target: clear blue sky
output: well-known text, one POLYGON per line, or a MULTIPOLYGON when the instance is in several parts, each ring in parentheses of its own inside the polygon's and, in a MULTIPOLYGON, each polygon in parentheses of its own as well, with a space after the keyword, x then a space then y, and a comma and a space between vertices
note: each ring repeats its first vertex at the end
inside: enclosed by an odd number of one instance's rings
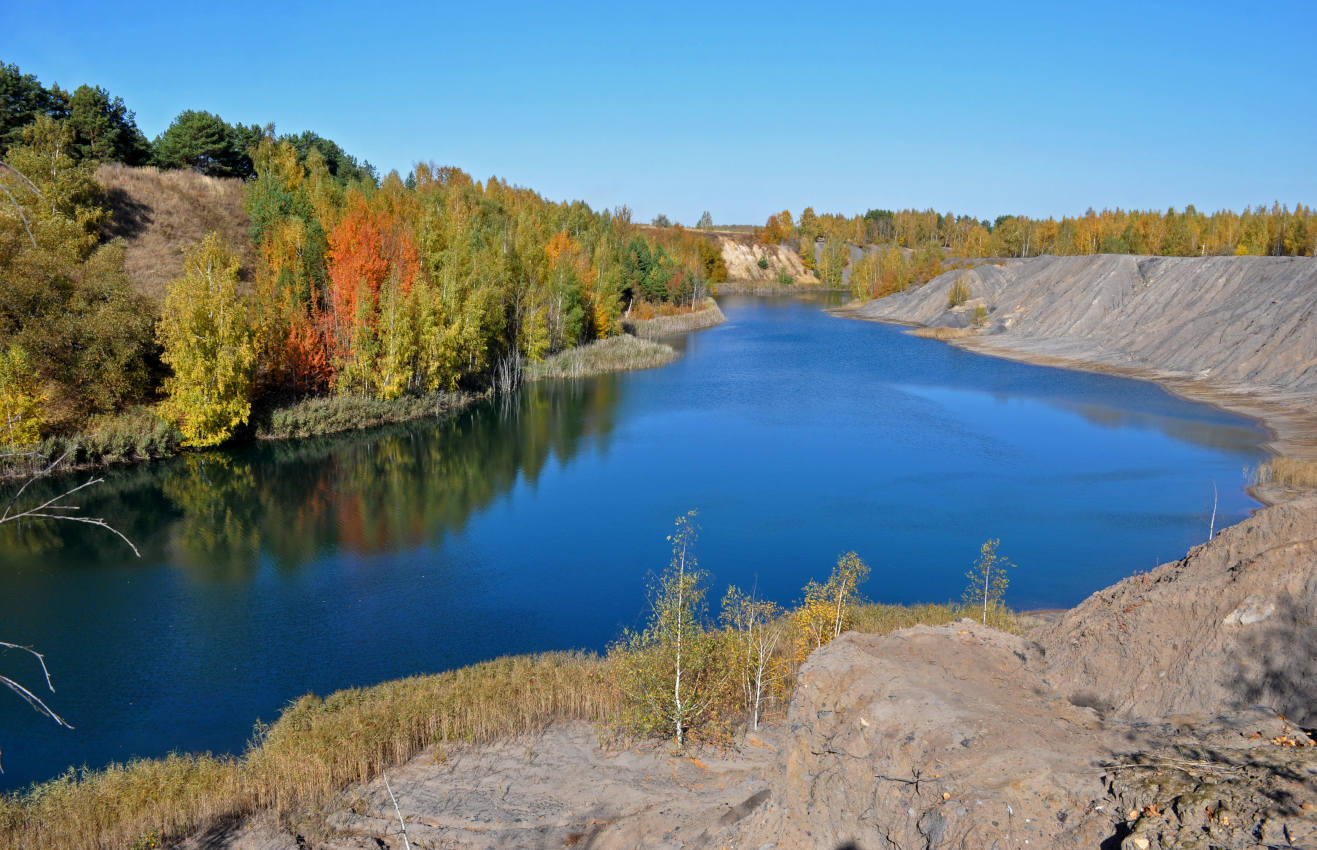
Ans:
POLYGON ((480 179, 495 174, 557 200, 581 198, 597 208, 627 203, 643 221, 660 212, 690 224, 707 208, 720 223, 759 223, 780 208, 856 213, 872 207, 931 207, 987 217, 1009 212, 1040 216, 1082 213, 1086 207, 1238 209, 1257 203, 1317 204, 1316 2, 1038 3, 613 3, 604 5, 535 3, 125 3, 4 3, 0 11, 0 59, 69 89, 88 81, 123 97, 150 138, 183 109, 208 109, 235 123, 275 123, 281 132, 312 129, 387 172, 425 159, 461 167, 480 179))

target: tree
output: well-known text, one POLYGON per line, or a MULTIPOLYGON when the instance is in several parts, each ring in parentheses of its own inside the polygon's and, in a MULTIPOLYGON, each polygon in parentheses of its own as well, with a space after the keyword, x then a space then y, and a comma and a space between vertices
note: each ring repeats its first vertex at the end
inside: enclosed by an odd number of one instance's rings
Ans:
POLYGON ((981 620, 985 625, 990 606, 995 610, 1003 598, 1009 584, 1007 569, 1015 565, 1006 558, 997 554, 999 539, 989 539, 982 544, 979 558, 976 562, 973 569, 966 574, 969 583, 964 594, 965 604, 982 605, 981 620))
POLYGON ((253 161, 249 151, 265 136, 261 127, 231 126, 217 115, 203 111, 188 110, 179 114, 167 129, 152 144, 155 165, 165 168, 192 168, 210 176, 247 178, 253 174, 253 161))
POLYGON ((735 637, 737 653, 736 660, 744 703, 753 729, 758 730, 762 704, 767 695, 765 691, 784 679, 785 673, 777 662, 775 650, 783 632, 782 611, 773 601, 757 599, 752 591, 749 595, 734 585, 729 588, 723 601, 722 620, 724 625, 735 637))
POLYGON ((817 273, 824 286, 834 289, 838 289, 842 287, 844 269, 849 260, 849 247, 844 241, 836 239, 827 239, 817 259, 817 273))
POLYGON ((652 220, 652 225, 655 227, 661 227, 666 228, 672 226, 672 223, 668 217, 662 213, 658 213, 652 220))
POLYGON ((623 687, 631 697, 638 727, 646 731, 667 731, 678 748, 683 747, 690 729, 710 706, 718 686, 715 644, 705 625, 705 602, 707 574, 699 569, 694 549, 699 529, 693 522, 697 513, 693 510, 675 520, 675 532, 667 537, 673 548, 669 567, 650 589, 650 620, 642 633, 629 635, 623 640, 621 658, 623 687))
POLYGON ((0 63, 0 156, 4 156, 11 147, 21 142, 24 129, 41 115, 57 119, 65 117, 67 110, 67 94, 57 88, 47 90, 34 75, 21 73, 17 65, 0 63))
POLYGON ((211 233, 186 258, 183 276, 172 282, 164 303, 158 334, 164 361, 175 373, 164 384, 167 395, 162 407, 184 436, 186 446, 213 446, 228 438, 236 427, 246 423, 250 412, 250 397, 255 366, 256 342, 248 310, 237 295, 238 262, 217 233, 211 233))
POLYGON ((824 646, 840 635, 850 621, 849 609, 862 601, 857 589, 870 575, 870 567, 852 550, 840 556, 826 584, 810 581, 805 588, 804 600, 793 616, 799 629, 797 655, 802 658, 814 649, 824 646))
POLYGON ((97 161, 116 161, 131 165, 143 165, 150 159, 151 151, 149 143, 136 125, 134 113, 127 109, 120 97, 110 97, 109 92, 100 87, 92 87, 84 84, 78 87, 70 97, 68 122, 74 134, 73 154, 75 158, 97 161))
POLYGON ((46 397, 30 364, 25 350, 19 344, 11 344, 7 350, 0 351, 0 448, 14 449, 33 445, 39 440, 46 397))
POLYGON ((713 228, 713 220, 710 212, 706 210, 700 216, 697 223, 697 228, 705 230, 713 228))
POLYGON ((24 144, 11 148, 0 175, 0 340, 21 345, 48 396, 45 410, 51 423, 73 422, 89 414, 111 411, 141 398, 148 389, 153 310, 133 291, 124 269, 121 243, 99 244, 99 230, 107 215, 90 162, 76 162, 70 152, 74 137, 67 124, 42 115, 23 130, 24 144))

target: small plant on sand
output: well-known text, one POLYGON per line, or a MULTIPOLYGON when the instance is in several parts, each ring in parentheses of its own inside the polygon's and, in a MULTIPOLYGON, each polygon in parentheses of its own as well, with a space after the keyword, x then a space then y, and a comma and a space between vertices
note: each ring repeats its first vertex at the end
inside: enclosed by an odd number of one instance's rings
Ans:
POLYGON ((779 285, 786 286, 794 285, 794 278, 786 269, 780 269, 778 275, 778 281, 779 285))
POLYGON ((982 544, 979 558, 972 569, 966 574, 969 582, 964 594, 965 605, 977 608, 981 607, 981 622, 986 625, 990 610, 996 615, 1009 584, 1008 569, 1014 566, 1010 560, 997 553, 999 539, 989 539, 982 544))
POLYGON ((769 259, 765 256, 760 256, 757 261, 757 264, 760 269, 767 269, 769 266, 769 259))
POLYGON ((972 325, 978 329, 986 325, 988 320, 988 309, 983 305, 979 305, 975 307, 972 319, 972 325))

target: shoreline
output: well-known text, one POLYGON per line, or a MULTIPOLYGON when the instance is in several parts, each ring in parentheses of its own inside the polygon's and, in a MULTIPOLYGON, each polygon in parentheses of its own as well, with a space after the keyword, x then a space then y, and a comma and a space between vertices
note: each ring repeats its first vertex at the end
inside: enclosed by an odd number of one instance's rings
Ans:
MULTIPOLYGON (((937 340, 972 353, 1027 364, 1126 378, 1152 383, 1177 397, 1249 419, 1267 433, 1268 439, 1261 445, 1273 457, 1286 456, 1317 460, 1317 408, 1302 405, 1296 394, 1271 394, 1260 388, 1227 387, 1214 384, 1210 379, 1194 378, 1150 367, 1116 365, 1095 360, 1020 349, 1009 345, 983 342, 989 337, 974 335, 937 340)), ((1302 491, 1293 491, 1267 484, 1251 484, 1244 490, 1265 507, 1291 501, 1304 495, 1302 491)), ((912 330, 933 326, 917 323, 860 315, 856 306, 847 305, 826 311, 834 317, 902 327, 912 330)))
MULTIPOLYGON (((311 397, 291 404, 254 411, 249 417, 246 436, 216 448, 328 436, 429 419, 442 420, 496 394, 491 388, 480 391, 435 392, 421 396, 406 395, 392 400, 325 395, 311 397), (282 418, 294 420, 275 427, 273 423, 282 418), (318 423, 307 423, 307 418, 322 420, 318 423)), ((691 313, 648 320, 627 321, 623 333, 569 348, 535 364, 527 364, 525 383, 547 380, 571 379, 664 366, 681 356, 670 346, 657 346, 652 340, 714 327, 727 320, 711 297, 707 306, 691 313), (619 340, 628 337, 644 344, 618 358, 619 340), (566 370, 555 365, 568 360, 575 361, 566 370)), ((193 451, 176 438, 157 453, 121 455, 105 448, 108 442, 95 432, 84 432, 71 435, 48 438, 32 449, 40 461, 27 464, 13 462, 0 466, 0 484, 19 481, 50 467, 54 460, 67 453, 76 459, 49 470, 50 474, 93 473, 177 458, 193 451), (76 460, 81 451, 96 459, 76 460)), ((173 430, 159 419, 160 426, 173 430)))

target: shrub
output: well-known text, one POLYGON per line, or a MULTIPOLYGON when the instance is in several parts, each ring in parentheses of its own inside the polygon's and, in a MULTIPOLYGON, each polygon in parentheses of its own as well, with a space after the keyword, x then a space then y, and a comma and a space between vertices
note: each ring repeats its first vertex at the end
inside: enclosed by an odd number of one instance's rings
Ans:
POLYGON ((972 322, 974 327, 982 327, 987 324, 988 316, 988 309, 983 305, 977 305, 974 310, 972 322))
POLYGON ((767 269, 769 266, 769 261, 766 256, 762 256, 757 260, 757 264, 760 269, 767 269))
POLYGON ((778 284, 784 286, 789 286, 794 284, 794 278, 786 269, 780 269, 778 275, 778 284))
POLYGON ((947 305, 949 309, 957 307, 967 302, 970 296, 968 285, 963 275, 957 277, 950 290, 948 296, 947 305))

